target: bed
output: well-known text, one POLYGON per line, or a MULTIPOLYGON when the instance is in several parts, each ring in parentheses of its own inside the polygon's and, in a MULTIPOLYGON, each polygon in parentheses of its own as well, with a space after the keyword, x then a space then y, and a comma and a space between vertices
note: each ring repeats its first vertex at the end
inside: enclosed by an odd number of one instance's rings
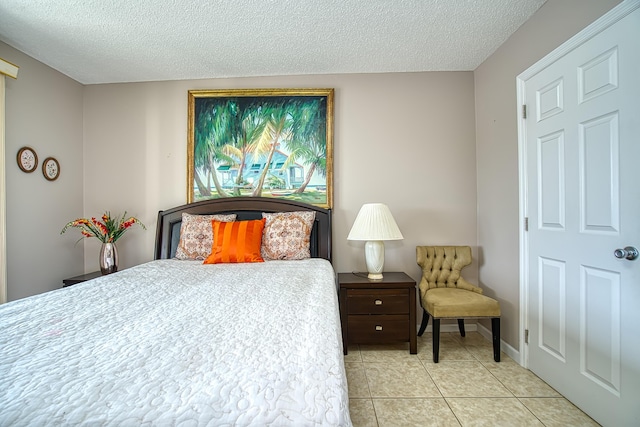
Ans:
POLYGON ((350 426, 348 399, 335 280, 331 259, 331 211, 297 202, 263 198, 232 198, 198 202, 159 212, 154 260, 116 273, 0 306, 0 425, 22 426, 71 425, 132 426, 147 425, 242 426, 247 425, 350 426), (225 228, 258 221, 261 217, 278 218, 286 213, 311 215, 308 256, 301 259, 276 259, 257 262, 203 264, 202 259, 176 259, 182 249, 182 218, 199 218, 203 215, 235 215, 235 224, 214 222, 221 237, 225 228))

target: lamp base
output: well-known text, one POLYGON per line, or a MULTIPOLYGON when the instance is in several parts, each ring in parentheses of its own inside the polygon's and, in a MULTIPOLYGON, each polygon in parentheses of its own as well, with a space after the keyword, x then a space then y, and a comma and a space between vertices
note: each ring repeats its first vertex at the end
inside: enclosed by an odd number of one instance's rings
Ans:
POLYGON ((365 244, 365 260, 367 268, 369 280, 383 280, 383 274, 382 274, 384 263, 384 243, 381 241, 367 241, 365 244))

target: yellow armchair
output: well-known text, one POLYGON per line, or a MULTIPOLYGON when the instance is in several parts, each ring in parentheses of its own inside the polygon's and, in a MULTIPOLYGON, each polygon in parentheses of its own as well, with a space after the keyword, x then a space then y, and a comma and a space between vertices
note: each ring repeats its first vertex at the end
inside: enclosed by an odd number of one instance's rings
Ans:
POLYGON ((472 262, 471 248, 467 246, 416 246, 416 257, 418 265, 422 268, 422 277, 419 284, 420 300, 423 311, 423 319, 417 336, 422 336, 428 324, 429 316, 433 317, 433 363, 439 363, 439 347, 440 319, 457 319, 461 336, 465 337, 464 319, 471 318, 491 318, 494 361, 500 362, 500 307, 497 301, 482 294, 482 289, 466 281, 461 275, 461 270, 472 262))

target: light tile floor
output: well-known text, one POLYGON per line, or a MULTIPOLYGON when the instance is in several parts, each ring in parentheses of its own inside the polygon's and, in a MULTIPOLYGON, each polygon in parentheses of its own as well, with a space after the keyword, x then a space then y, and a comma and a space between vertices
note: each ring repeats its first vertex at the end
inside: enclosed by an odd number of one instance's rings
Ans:
POLYGON ((441 333, 440 362, 435 365, 432 358, 431 333, 418 337, 418 354, 409 354, 408 343, 393 345, 370 345, 350 346, 345 361, 349 392, 351 417, 354 426, 492 426, 598 426, 598 424, 531 372, 523 368, 503 353, 500 363, 493 362, 492 344, 477 332, 468 332, 464 339, 457 333, 441 333))

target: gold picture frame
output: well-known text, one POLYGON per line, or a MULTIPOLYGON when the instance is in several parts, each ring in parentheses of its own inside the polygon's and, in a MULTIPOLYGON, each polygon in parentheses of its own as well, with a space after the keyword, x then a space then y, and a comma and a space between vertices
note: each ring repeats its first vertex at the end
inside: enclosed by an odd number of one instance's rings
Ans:
POLYGON ((334 89, 227 89, 223 90, 189 90, 188 95, 187 203, 214 198, 244 196, 281 198, 299 201, 331 209, 333 198, 333 127, 334 89))

